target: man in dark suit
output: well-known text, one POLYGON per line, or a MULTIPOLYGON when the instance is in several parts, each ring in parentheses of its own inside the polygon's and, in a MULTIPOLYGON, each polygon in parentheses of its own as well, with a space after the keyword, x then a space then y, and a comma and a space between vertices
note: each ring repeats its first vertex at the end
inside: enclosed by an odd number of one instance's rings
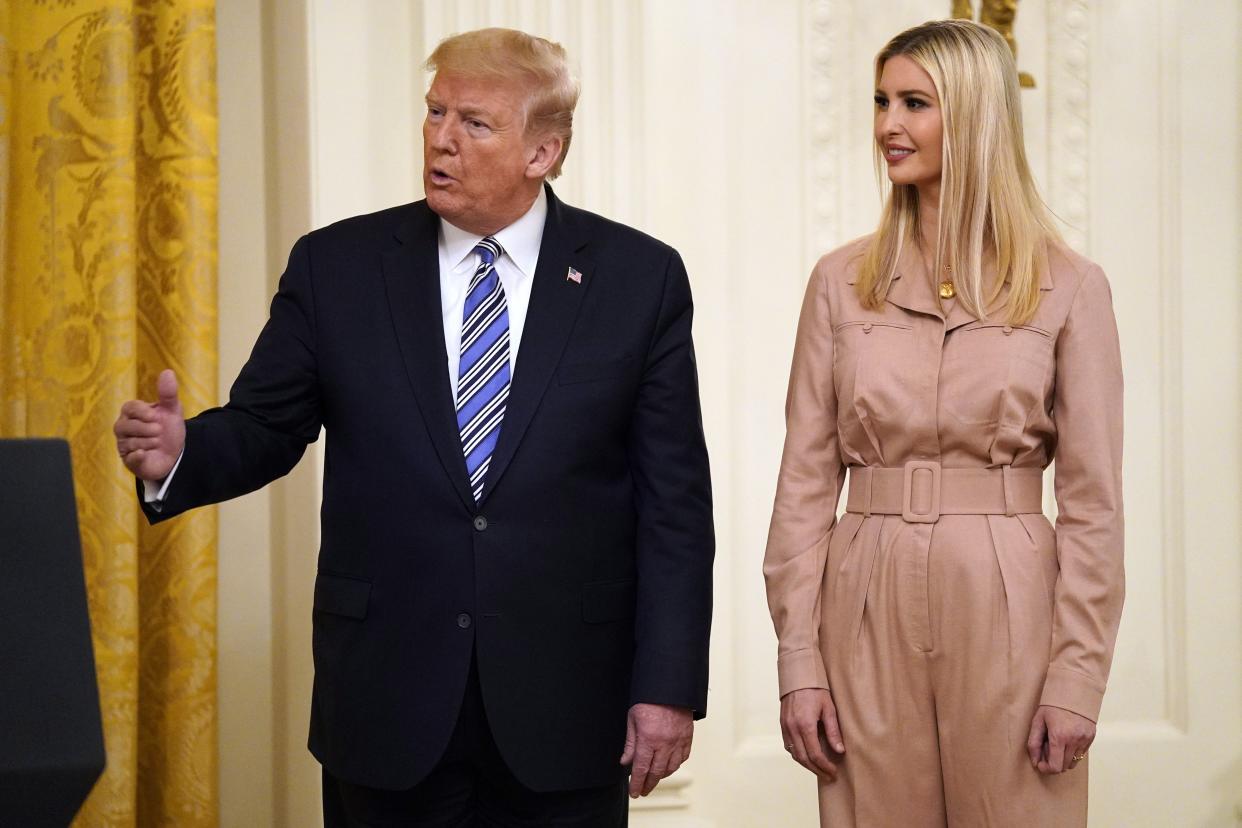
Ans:
POLYGON ((152 522, 254 490, 287 473, 324 428, 326 439, 321 545, 314 603, 315 678, 309 747, 324 767, 325 822, 330 825, 624 825, 629 795, 646 795, 689 756, 694 719, 705 715, 713 539, 709 474, 698 399, 688 278, 677 252, 647 235, 561 203, 544 182, 558 173, 568 147, 577 92, 560 46, 519 32, 493 29, 451 37, 433 52, 424 134, 424 201, 344 221, 307 235, 295 244, 263 330, 225 405, 184 421, 171 370, 160 375, 158 402, 127 402, 116 425, 119 453, 138 479, 146 513, 152 522))

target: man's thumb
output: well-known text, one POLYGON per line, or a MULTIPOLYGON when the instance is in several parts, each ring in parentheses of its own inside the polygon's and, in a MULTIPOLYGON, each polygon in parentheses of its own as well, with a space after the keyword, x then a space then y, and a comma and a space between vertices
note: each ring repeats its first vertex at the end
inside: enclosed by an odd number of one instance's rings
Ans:
POLYGON ((623 752, 620 761, 620 765, 629 765, 633 760, 636 741, 636 730, 632 716, 627 716, 627 729, 623 752))
POLYGON ((178 392, 178 383, 174 372, 170 369, 165 369, 160 373, 157 381, 158 403, 161 407, 173 410, 179 409, 178 392))

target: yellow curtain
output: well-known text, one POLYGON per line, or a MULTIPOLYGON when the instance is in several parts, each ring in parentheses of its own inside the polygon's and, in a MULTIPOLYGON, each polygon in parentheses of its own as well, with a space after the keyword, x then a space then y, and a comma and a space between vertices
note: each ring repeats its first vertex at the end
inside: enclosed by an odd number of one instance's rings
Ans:
POLYGON ((216 516, 204 509, 151 530, 138 512, 133 479, 118 460, 111 428, 124 400, 155 397, 155 377, 164 366, 177 370, 185 410, 198 411, 216 400, 216 262, 217 146, 214 3, 208 0, 7 0, 0 4, 0 436, 65 436, 71 443, 108 763, 76 826, 204 826, 217 824, 216 601, 216 516))

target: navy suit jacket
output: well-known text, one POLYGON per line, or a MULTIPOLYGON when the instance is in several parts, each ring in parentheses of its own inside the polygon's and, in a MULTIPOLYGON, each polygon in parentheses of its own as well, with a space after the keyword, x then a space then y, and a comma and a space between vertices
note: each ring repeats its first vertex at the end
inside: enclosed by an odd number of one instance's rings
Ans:
POLYGON ((347 220, 306 235, 294 246, 266 324, 225 405, 188 420, 184 457, 160 513, 145 510, 153 521, 254 490, 287 473, 324 427, 326 435, 321 534, 313 618, 314 686, 309 748, 329 772, 352 783, 395 789, 413 786, 435 766, 452 734, 474 650, 486 711, 496 742, 517 778, 536 791, 603 785, 619 780, 627 708, 637 702, 681 705, 706 714, 713 538, 710 485, 691 336, 692 299, 684 266, 674 250, 647 235, 559 202, 548 188, 548 213, 510 398, 480 504, 471 497, 448 380, 439 287, 436 216, 423 201, 347 220))

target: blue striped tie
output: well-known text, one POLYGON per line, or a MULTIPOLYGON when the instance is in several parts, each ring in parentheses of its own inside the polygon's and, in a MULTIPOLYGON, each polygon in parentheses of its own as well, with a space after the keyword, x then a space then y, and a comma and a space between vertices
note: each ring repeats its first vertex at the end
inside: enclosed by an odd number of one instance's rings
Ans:
POLYGON ((493 262, 504 252, 494 238, 486 237, 474 249, 481 259, 471 281, 463 312, 456 410, 463 451, 475 502, 481 499, 486 475, 500 431, 510 387, 509 322, 506 298, 493 262))

